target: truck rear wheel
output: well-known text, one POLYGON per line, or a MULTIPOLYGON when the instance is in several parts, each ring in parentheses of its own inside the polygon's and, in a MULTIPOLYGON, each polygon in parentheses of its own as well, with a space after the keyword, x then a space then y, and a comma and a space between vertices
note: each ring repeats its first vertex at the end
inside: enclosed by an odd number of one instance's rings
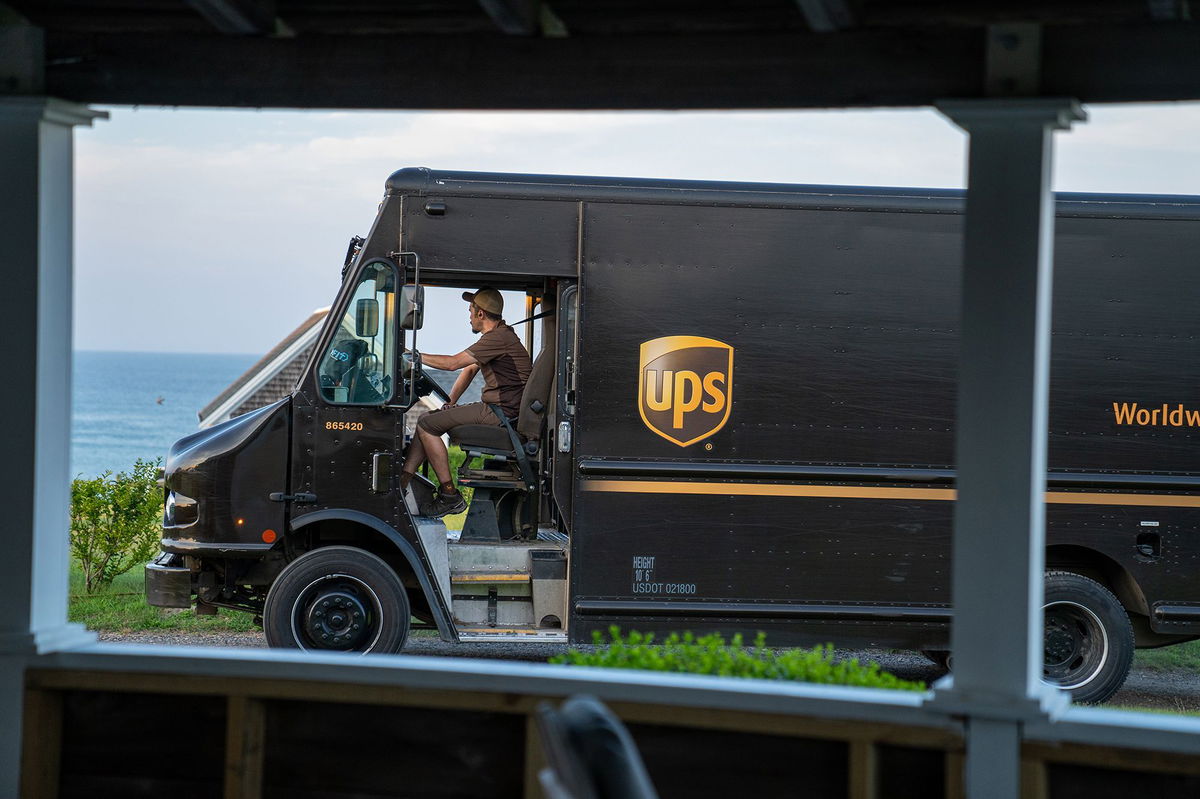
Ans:
POLYGON ((306 553, 285 567, 268 592, 263 613, 265 635, 269 646, 319 651, 340 651, 370 653, 394 653, 403 647, 409 630, 410 608, 406 592, 399 578, 383 560, 368 552, 347 546, 331 546, 306 553))
POLYGON ((1114 595, 1099 583, 1074 573, 1054 571, 1046 573, 1044 603, 1044 652, 1043 681, 1070 692, 1075 702, 1098 703, 1107 700, 1123 685, 1131 666, 1134 648, 1132 625, 1126 612, 1114 595))

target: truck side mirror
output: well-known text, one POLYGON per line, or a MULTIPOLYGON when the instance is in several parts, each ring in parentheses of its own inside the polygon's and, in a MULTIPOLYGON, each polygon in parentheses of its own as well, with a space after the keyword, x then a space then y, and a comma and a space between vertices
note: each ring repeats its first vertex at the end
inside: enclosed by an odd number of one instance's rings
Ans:
POLYGON ((356 302, 355 315, 356 336, 360 338, 372 338, 379 334, 379 305, 377 300, 370 298, 361 298, 356 302))
POLYGON ((402 287, 401 303, 402 313, 401 328, 405 330, 420 330, 423 325, 424 287, 420 285, 406 285, 402 287))

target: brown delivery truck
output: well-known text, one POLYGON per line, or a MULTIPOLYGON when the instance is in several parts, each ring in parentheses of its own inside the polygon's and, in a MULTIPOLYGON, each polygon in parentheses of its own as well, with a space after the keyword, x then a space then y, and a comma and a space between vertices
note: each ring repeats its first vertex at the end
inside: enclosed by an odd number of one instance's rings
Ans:
MULTIPOLYGON (((945 657, 952 617, 950 578, 962 202, 960 192, 443 172, 412 168, 393 173, 369 236, 355 242, 317 348, 289 398, 177 441, 166 462, 163 552, 146 571, 149 601, 165 607, 234 608, 260 616, 271 646, 390 653, 402 649, 414 617, 450 640, 590 641, 593 630, 765 632, 769 644, 904 647, 945 657), (423 513, 436 486, 420 476, 403 492, 397 478, 409 434, 404 415, 423 395, 445 395, 420 364, 425 289, 486 286, 523 293, 540 339, 517 417, 500 424, 456 427, 449 439, 470 455, 458 479, 474 492, 461 534, 423 513)), ((1134 647, 1156 647, 1200 637, 1200 337, 1199 199, 1077 194, 1058 196, 1046 520, 1045 678, 1085 701, 1103 701, 1125 680, 1134 647)))

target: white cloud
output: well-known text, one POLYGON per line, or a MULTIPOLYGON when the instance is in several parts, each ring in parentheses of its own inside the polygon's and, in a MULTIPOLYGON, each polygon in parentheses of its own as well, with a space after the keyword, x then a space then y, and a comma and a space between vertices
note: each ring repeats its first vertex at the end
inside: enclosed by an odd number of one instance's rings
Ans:
MULTIPOLYGON (((962 185, 965 136, 933 111, 693 113, 338 113, 117 110, 110 121, 77 134, 77 328, 79 345, 94 348, 262 352, 309 312, 331 299, 348 236, 369 229, 388 174, 401 167, 783 182, 952 187, 962 185)), ((1092 108, 1092 121, 1058 137, 1057 186, 1071 190, 1200 193, 1200 105, 1092 108)))

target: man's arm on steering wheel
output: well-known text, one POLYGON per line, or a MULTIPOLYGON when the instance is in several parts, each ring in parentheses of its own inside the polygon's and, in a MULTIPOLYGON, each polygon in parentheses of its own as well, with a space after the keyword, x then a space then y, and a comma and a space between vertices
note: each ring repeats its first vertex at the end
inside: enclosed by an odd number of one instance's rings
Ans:
POLYGON ((438 355, 421 353, 422 364, 446 371, 455 371, 470 366, 478 366, 476 359, 469 351, 465 350, 455 355, 438 355))
POLYGON ((444 407, 455 405, 481 367, 469 351, 465 350, 455 355, 447 355, 425 354, 421 356, 422 363, 431 367, 448 371, 461 370, 449 394, 449 401, 444 407))

